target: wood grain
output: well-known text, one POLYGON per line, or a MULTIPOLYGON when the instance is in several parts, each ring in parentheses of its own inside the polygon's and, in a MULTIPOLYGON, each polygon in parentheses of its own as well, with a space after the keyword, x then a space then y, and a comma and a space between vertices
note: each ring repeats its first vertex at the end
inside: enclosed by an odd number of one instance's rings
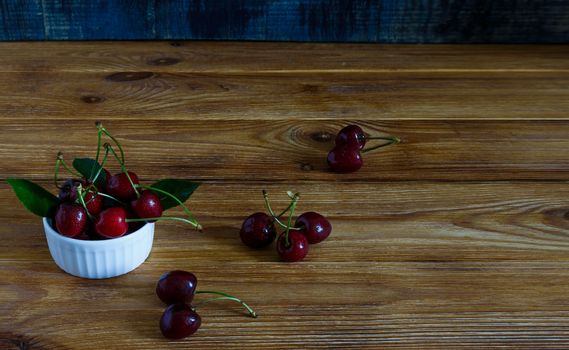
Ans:
POLYGON ((0 116, 22 119, 63 119, 80 116, 87 119, 125 119, 133 121, 159 118, 163 120, 199 119, 206 120, 277 120, 304 119, 314 120, 348 118, 368 120, 501 119, 568 119, 569 96, 566 87, 569 83, 569 72, 538 72, 513 74, 508 72, 478 73, 372 73, 337 74, 237 75, 138 72, 105 74, 61 73, 26 73, 4 73, 0 88, 0 116))
MULTIPOLYGON (((277 208, 284 208, 288 203, 285 191, 290 190, 301 193, 302 198, 298 207, 299 213, 312 210, 326 215, 334 224, 334 239, 314 247, 315 251, 306 261, 319 263, 334 262, 351 262, 446 261, 450 263, 461 261, 547 260, 568 261, 569 238, 566 234, 569 224, 567 217, 569 189, 566 182, 473 182, 465 183, 423 182, 370 183, 366 182, 336 183, 329 182, 305 183, 290 182, 278 184, 221 181, 204 183, 188 203, 206 230, 203 234, 195 233, 185 224, 159 223, 166 232, 159 236, 163 249, 153 251, 153 258, 167 261, 185 260, 193 263, 201 260, 234 262, 247 261, 275 261, 274 250, 252 251, 241 245, 238 234, 241 223, 251 213, 264 210, 261 189, 269 191, 273 205, 277 208)), ((2 208, 20 225, 4 227, 0 245, 5 252, 2 258, 10 260, 47 259, 44 238, 33 241, 33 237, 42 237, 38 219, 27 212, 18 202, 8 185, 2 184, 2 208)), ((54 191, 53 183, 43 181, 43 185, 54 191)), ((172 213, 182 215, 181 211, 176 210, 172 213)))
POLYGON ((271 193, 275 206, 285 206, 282 191, 293 187, 303 195, 299 210, 316 210, 329 216, 335 226, 330 240, 312 248, 305 263, 279 264, 272 249, 252 251, 242 246, 237 234, 241 220, 250 212, 262 209, 259 191, 261 185, 253 184, 245 186, 225 182, 204 184, 189 203, 206 228, 203 234, 193 232, 183 225, 159 223, 151 259, 133 273, 115 279, 99 281, 78 279, 60 272, 50 259, 38 219, 24 211, 5 184, 0 187, 1 210, 19 224, 0 227, 2 298, 2 318, 13 326, 4 328, 3 338, 20 339, 44 349, 87 348, 96 344, 108 344, 129 349, 190 346, 199 348, 220 345, 230 348, 260 347, 265 348, 369 348, 392 347, 419 348, 468 348, 502 346, 509 348, 561 348, 569 344, 566 337, 568 304, 566 300, 568 256, 566 183, 482 183, 458 184, 422 183, 376 184, 264 185, 271 193), (180 343, 166 343, 159 334, 157 324, 162 308, 153 291, 157 278, 164 272, 175 268, 189 269, 198 275, 201 288, 231 291, 249 301, 261 315, 257 320, 248 319, 237 306, 221 303, 203 308, 204 325, 194 337, 180 343), (75 315, 82 313, 82 322, 77 323, 75 315), (73 333, 61 330, 73 327, 73 333))
POLYGON ((291 71, 313 73, 342 72, 391 72, 481 71, 498 72, 503 71, 520 72, 569 71, 569 47, 565 45, 404 45, 334 44, 229 42, 185 41, 177 42, 83 42, 52 42, 0 42, 0 72, 7 72, 120 72, 138 72, 150 71, 160 73, 164 72, 209 73, 276 73, 287 74, 291 71))
POLYGON ((566 46, 402 46, 245 43, 0 43, 0 179, 19 177, 34 179, 50 189, 54 157, 60 149, 67 158, 93 156, 96 139, 93 122, 100 118, 125 146, 128 167, 137 172, 144 183, 166 176, 204 181, 188 203, 206 230, 201 234, 180 223, 158 222, 152 255, 140 268, 124 276, 107 280, 82 280, 61 272, 51 259, 39 220, 26 211, 3 180, 0 188, 0 349, 159 349, 163 348, 368 349, 569 349, 568 285, 569 251, 569 119, 569 52, 566 46), (326 215, 334 225, 331 239, 311 247, 307 260, 292 265, 278 262, 274 248, 252 251, 241 244, 237 234, 244 217, 263 208, 261 192, 267 188, 276 208, 287 206, 286 189, 301 192, 300 212, 312 210, 326 215), (200 310, 204 323, 196 335, 181 342, 167 342, 159 334, 158 321, 164 308, 153 293, 159 275, 173 269, 186 269, 198 274, 200 288, 228 291, 248 301, 262 316, 250 320, 237 305, 215 302, 200 310), (365 155, 365 166, 355 174, 338 175, 327 172, 325 157, 339 128, 355 122, 372 135, 400 135, 403 143, 365 155))
MULTIPOLYGON (((103 121, 125 147, 128 168, 147 179, 166 178, 191 178, 200 180, 265 181, 339 181, 464 180, 566 180, 569 175, 569 121, 490 121, 482 123, 475 121, 374 121, 352 120, 306 121, 217 121, 213 123, 200 120, 145 120, 144 123, 113 119, 103 121), (398 135, 403 143, 363 155, 366 166, 356 173, 341 175, 330 173, 326 161, 327 152, 333 147, 335 134, 348 123, 356 123, 373 135, 398 135)), ((96 130, 92 121, 71 118, 66 120, 0 120, 0 158, 5 161, 0 171, 0 178, 19 177, 50 180, 53 176, 54 159, 58 151, 63 151, 66 159, 96 156, 96 130)), ((111 160, 108 167, 114 171, 119 172, 118 162, 111 160)))

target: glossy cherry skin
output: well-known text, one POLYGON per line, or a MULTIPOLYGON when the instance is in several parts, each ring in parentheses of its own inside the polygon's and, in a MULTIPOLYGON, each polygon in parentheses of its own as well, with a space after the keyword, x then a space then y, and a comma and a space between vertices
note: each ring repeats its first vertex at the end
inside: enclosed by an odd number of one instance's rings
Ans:
POLYGON ((154 193, 148 190, 145 190, 140 193, 140 197, 132 201, 131 202, 131 208, 135 215, 141 218, 154 218, 162 216, 163 209, 159 197, 154 193))
MULTIPOLYGON (((129 180, 125 173, 118 173, 118 174, 111 176, 107 178, 106 189, 108 194, 120 200, 129 201, 136 198, 136 193, 129 180)), ((139 184, 139 180, 136 174, 129 171, 128 173, 132 181, 135 185, 139 184)))
POLYGON ((85 194, 84 199, 87 209, 91 215, 97 215, 102 211, 103 207, 103 197, 99 195, 95 195, 95 193, 89 191, 85 194))
POLYGON ((243 243, 248 246, 256 249, 265 247, 271 244, 274 240, 276 236, 276 231, 272 217, 262 212, 258 212, 251 215, 244 220, 240 232, 240 237, 243 243))
POLYGON ((295 222, 295 228, 302 228, 300 232, 306 236, 309 243, 312 244, 316 244, 326 239, 330 234, 332 230, 332 227, 329 221, 322 215, 318 213, 314 212, 305 212, 298 217, 295 222))
POLYGON ((173 304, 167 307, 160 320, 160 329, 164 337, 171 339, 181 339, 190 336, 198 330, 201 324, 201 317, 189 306, 186 304, 181 303, 177 304, 173 304))
POLYGON ((197 285, 197 279, 195 275, 189 272, 180 270, 175 270, 166 273, 161 276, 157 284, 156 291, 157 296, 165 303, 168 304, 183 303, 190 304, 193 299, 197 285))
POLYGON ((337 146, 329 152, 327 159, 328 164, 330 168, 333 172, 340 173, 347 173, 354 172, 360 169, 363 164, 363 160, 361 156, 359 148, 353 148, 342 146, 337 146))
POLYGON ((88 218, 85 209, 80 205, 76 203, 61 203, 58 208, 55 215, 55 225, 58 232, 63 235, 69 237, 73 237, 78 236, 86 230, 88 223, 88 218))
POLYGON ((297 231, 289 231, 288 237, 290 245, 287 247, 284 233, 280 235, 277 241, 276 246, 277 252, 281 260, 287 262, 295 262, 303 260, 307 254, 309 245, 307 238, 301 233, 297 231))
POLYGON ((95 220, 95 231, 100 235, 106 238, 116 238, 124 235, 128 230, 128 224, 126 221, 126 212, 124 208, 120 207, 114 207, 103 210, 95 220))
POLYGON ((336 146, 345 146, 353 148, 363 149, 366 143, 365 135, 363 131, 359 126, 355 125, 348 125, 341 130, 337 135, 335 141, 336 146))

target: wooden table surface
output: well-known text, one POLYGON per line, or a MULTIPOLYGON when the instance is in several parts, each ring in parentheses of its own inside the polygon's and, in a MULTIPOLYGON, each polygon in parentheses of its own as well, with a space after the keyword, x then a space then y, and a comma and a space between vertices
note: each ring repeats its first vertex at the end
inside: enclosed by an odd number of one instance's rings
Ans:
POLYGON ((125 146, 129 168, 137 172, 144 183, 168 177, 202 180, 203 184, 188 202, 206 231, 195 233, 185 224, 158 222, 153 251, 144 265, 126 275, 108 280, 89 280, 73 277, 59 270, 50 257, 40 220, 26 211, 4 181, 0 187, 0 349, 323 348, 518 349, 569 349, 569 52, 569 46, 404 46, 261 43, 155 42, 0 43, 0 178, 21 177, 36 180, 50 187, 55 155, 60 149, 70 158, 93 156, 96 142, 94 121, 100 118, 125 146), (273 248, 254 252, 242 245, 237 234, 244 217, 263 208, 261 189, 268 189, 276 207, 286 206, 285 190, 301 192, 300 212, 314 210, 329 216, 334 228, 330 239, 312 248, 305 262, 289 264, 279 262, 273 248), (200 288, 228 291, 250 303, 261 316, 251 320, 238 305, 214 302, 201 310, 203 325, 193 337, 172 343, 162 337, 157 324, 164 308, 153 292, 159 275, 173 269, 185 269, 197 274, 200 288), (325 159, 338 129, 349 123, 359 123, 368 133, 398 135, 403 143, 365 156, 365 166, 358 173, 341 175, 328 172, 325 159))

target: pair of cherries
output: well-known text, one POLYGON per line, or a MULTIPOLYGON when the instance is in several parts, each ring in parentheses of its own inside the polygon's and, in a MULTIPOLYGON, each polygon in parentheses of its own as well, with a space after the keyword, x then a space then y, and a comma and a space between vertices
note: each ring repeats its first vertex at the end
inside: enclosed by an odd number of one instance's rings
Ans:
POLYGON ((383 147, 400 142, 399 138, 393 136, 381 137, 368 137, 358 125, 349 125, 340 130, 335 139, 335 146, 328 154, 327 161, 330 168, 333 172, 342 173, 350 173, 359 170, 363 165, 363 159, 361 154, 383 147), (389 141, 387 143, 367 149, 364 149, 367 141, 373 139, 389 141))
POLYGON ((155 219, 160 217, 163 211, 159 196, 149 190, 137 191, 135 187, 139 182, 137 175, 133 172, 121 173, 112 176, 105 169, 107 182, 102 190, 96 189, 91 182, 85 179, 80 180, 68 179, 60 189, 59 198, 63 201, 57 208, 54 220, 57 231, 64 236, 82 239, 99 238, 115 238, 125 235, 129 230, 129 221, 131 230, 138 228, 139 219, 155 219), (105 196, 110 196, 114 199, 105 203, 105 196), (117 205, 118 200, 126 205, 117 205))
POLYGON ((263 191, 264 200, 266 208, 270 215, 263 212, 258 212, 251 215, 246 218, 243 223, 240 232, 240 237, 243 243, 252 248, 258 249, 266 247, 272 243, 277 236, 276 224, 284 228, 284 232, 278 237, 276 245, 276 250, 281 260, 287 262, 295 262, 303 260, 308 253, 309 244, 316 244, 325 240, 331 233, 332 227, 329 221, 321 214, 314 212, 305 212, 298 217, 293 225, 291 225, 293 214, 300 195, 288 192, 291 202, 287 208, 277 216, 269 203, 267 191, 263 191), (284 223, 279 219, 283 215, 290 210, 288 223, 284 223))
POLYGON ((196 291, 197 283, 197 279, 195 275, 189 272, 180 270, 175 270, 166 273, 161 276, 156 287, 156 295, 168 306, 163 313, 159 323, 161 331, 164 337, 171 339, 182 339, 195 333, 201 325, 201 317, 196 311, 196 306, 192 306, 193 299, 196 294, 216 294, 218 297, 199 303, 204 304, 211 301, 224 299, 238 302, 244 306, 248 311, 250 316, 256 318, 257 314, 246 304, 240 300, 232 296, 222 292, 208 291, 196 291))

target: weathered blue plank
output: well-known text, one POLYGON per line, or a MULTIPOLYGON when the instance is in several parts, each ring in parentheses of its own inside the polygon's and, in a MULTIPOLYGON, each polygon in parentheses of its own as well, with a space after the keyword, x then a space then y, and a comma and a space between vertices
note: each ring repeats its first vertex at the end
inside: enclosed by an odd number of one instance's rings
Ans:
POLYGON ((181 39, 314 41, 335 41, 402 43, 450 43, 506 42, 525 43, 529 42, 558 43, 569 42, 569 1, 565 0, 145 0, 96 1, 92 0, 0 0, 0 40, 44 39, 53 40, 181 39))
POLYGON ((41 0, 33 0, 29 1, 23 0, 0 0, 0 40, 42 40, 45 38, 43 12, 41 0))
POLYGON ((73 0, 69 1, 63 0, 43 0, 46 38, 53 40, 82 40, 101 39, 118 40, 151 39, 155 39, 154 24, 154 1, 123 0, 119 1, 73 0))

